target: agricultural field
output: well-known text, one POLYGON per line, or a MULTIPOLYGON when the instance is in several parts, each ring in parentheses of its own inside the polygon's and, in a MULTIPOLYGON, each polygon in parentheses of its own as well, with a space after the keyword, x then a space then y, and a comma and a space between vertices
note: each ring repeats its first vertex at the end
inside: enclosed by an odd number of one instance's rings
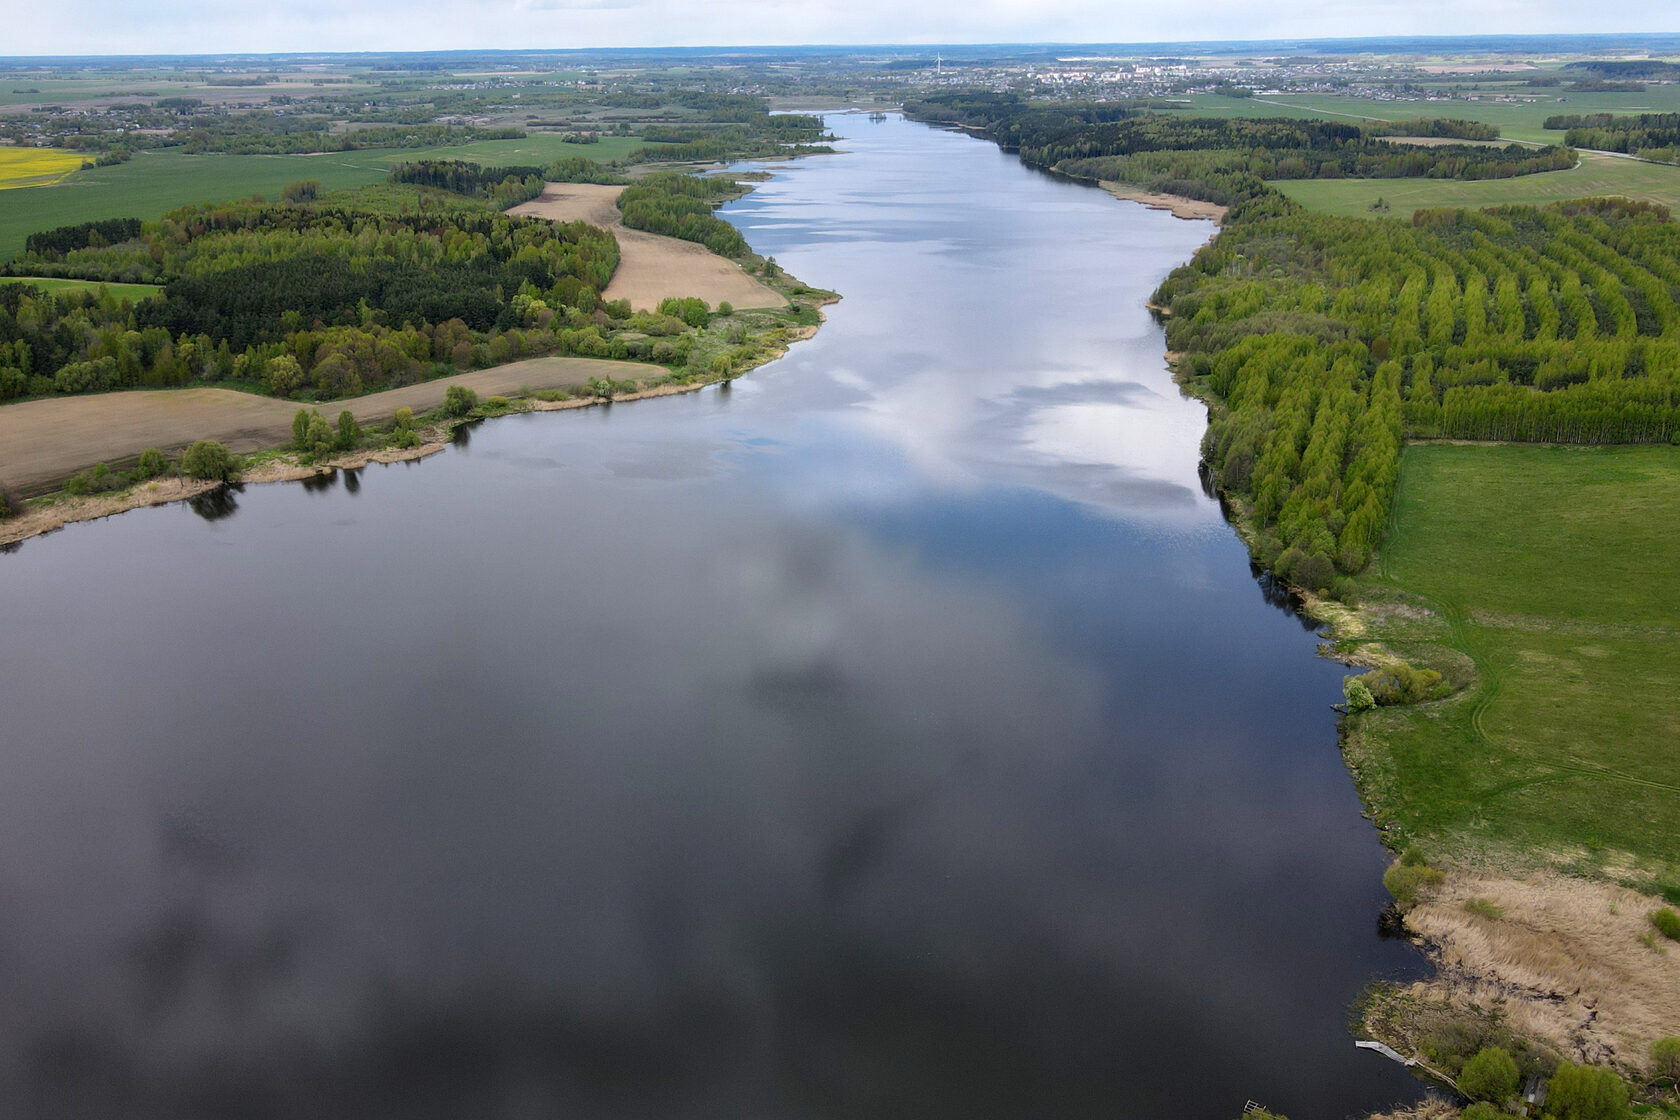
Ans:
POLYGON ((1512 178, 1469 181, 1442 179, 1364 179, 1275 181, 1273 187, 1311 209, 1337 215, 1367 217, 1384 211, 1373 210, 1379 199, 1387 204, 1387 215, 1407 219, 1416 210, 1443 206, 1477 208, 1509 204, 1542 204, 1584 197, 1618 196, 1665 205, 1680 213, 1680 167, 1652 163, 1614 155, 1582 153, 1579 166, 1572 170, 1554 171, 1512 178))
POLYGON ((1672 888, 1680 882, 1680 778, 1674 751, 1680 739, 1680 570, 1660 559, 1680 555, 1680 447, 1574 447, 1421 443, 1407 448, 1379 573, 1366 581, 1369 640, 1474 684, 1446 701, 1376 710, 1352 721, 1347 753, 1380 820, 1436 851, 1562 866, 1574 871, 1672 888))
POLYGON ((210 154, 193 156, 177 150, 141 151, 128 163, 85 170, 64 183, 9 193, 0 209, 0 261, 20 252, 30 232, 114 216, 153 219, 181 205, 248 197, 260 193, 274 199, 285 184, 304 179, 319 180, 325 190, 343 189, 383 180, 391 164, 437 158, 469 159, 489 164, 542 163, 573 154, 603 161, 616 158, 640 142, 619 138, 588 145, 569 144, 552 135, 535 135, 523 140, 485 141, 437 149, 372 150, 285 156, 210 154))
POLYGON ((38 277, 0 277, 0 284, 18 282, 27 283, 48 292, 71 291, 104 291, 119 299, 136 301, 156 295, 162 289, 156 285, 129 283, 108 283, 103 281, 38 277))
POLYGON ((0 147, 0 190, 42 187, 55 184, 82 166, 85 157, 79 153, 55 149, 0 147))

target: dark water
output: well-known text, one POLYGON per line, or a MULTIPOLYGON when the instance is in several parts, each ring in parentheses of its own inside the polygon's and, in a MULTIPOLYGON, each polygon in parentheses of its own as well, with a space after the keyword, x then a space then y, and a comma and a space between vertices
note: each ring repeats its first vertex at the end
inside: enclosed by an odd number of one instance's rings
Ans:
POLYGON ((1203 412, 1171 386, 1143 299, 1211 230, 1034 174, 988 144, 903 123, 837 117, 849 154, 788 165, 729 215, 802 279, 846 292, 820 337, 730 388, 643 404, 491 421, 443 456, 315 486, 273 486, 70 528, 0 558, 0 1109, 4 1117, 766 1117, 1234 1117, 1248 1097, 1302 1118, 1338 1117, 1416 1093, 1401 1069, 1352 1047, 1343 1012, 1368 977, 1416 968, 1408 949, 1377 939, 1383 858, 1335 750, 1339 674, 1298 620, 1269 603, 1194 470, 1203 412))

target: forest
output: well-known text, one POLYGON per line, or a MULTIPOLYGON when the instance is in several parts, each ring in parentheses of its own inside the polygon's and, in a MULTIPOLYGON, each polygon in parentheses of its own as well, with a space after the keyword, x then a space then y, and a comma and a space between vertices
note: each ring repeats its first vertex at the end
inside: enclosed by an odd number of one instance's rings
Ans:
POLYGON ((626 226, 702 244, 721 256, 736 258, 748 255, 751 249, 736 227, 712 213, 718 204, 742 194, 742 187, 734 179, 662 173, 638 179, 619 196, 618 205, 626 226))
POLYGON ((833 148, 818 143, 824 136, 821 118, 815 116, 787 113, 739 122, 725 122, 723 118, 741 115, 729 108, 714 110, 711 123, 651 124, 642 129, 641 138, 648 143, 630 152, 627 163, 711 162, 725 159, 831 153, 833 148))
POLYGON ((1659 162, 1680 163, 1680 113, 1656 113, 1622 116, 1605 113, 1580 115, 1556 115, 1545 119, 1544 128, 1551 130, 1566 130, 1566 142, 1569 146, 1634 155, 1659 162))
MULTIPOLYGON (((26 282, 0 285, 0 397, 233 380, 280 395, 345 396, 431 377, 439 364, 467 368, 565 347, 560 328, 591 329, 629 315, 629 308, 602 304, 599 295, 618 264, 617 243, 609 232, 586 224, 508 217, 487 207, 422 205, 403 215, 336 205, 273 205, 245 202, 183 208, 116 244, 98 244, 78 231, 49 235, 18 265, 27 273, 115 281, 139 275, 163 284, 161 296, 132 304, 91 290, 49 293, 26 282)), ((611 356, 643 357, 621 344, 611 356)))
MULTIPOLYGON (((489 200, 499 209, 505 209, 540 196, 546 182, 558 178, 548 174, 546 168, 534 166, 483 167, 476 163, 458 160, 424 160, 394 165, 387 176, 389 181, 447 191, 469 197, 489 200)), ((595 166, 592 161, 579 159, 580 162, 595 166)))

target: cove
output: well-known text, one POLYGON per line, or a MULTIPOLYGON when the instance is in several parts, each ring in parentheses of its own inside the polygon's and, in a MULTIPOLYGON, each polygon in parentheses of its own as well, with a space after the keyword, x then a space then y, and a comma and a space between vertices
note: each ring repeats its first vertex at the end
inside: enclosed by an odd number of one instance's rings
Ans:
POLYGON ((1335 749, 1340 667, 1317 657, 1312 629, 1268 596, 1196 472, 1205 411, 1173 386, 1144 299, 1214 230, 1034 172, 986 142, 901 121, 832 116, 844 153, 785 165, 725 212, 760 253, 843 297, 816 338, 731 386, 651 402, 492 420, 429 461, 370 468, 336 484, 267 486, 70 527, 0 558, 0 1114, 23 1117, 1222 1117, 1255 1099, 1298 1120, 1342 1117, 1417 1095, 1404 1070, 1353 1047, 1344 1012, 1367 980, 1420 971, 1415 952, 1377 936, 1385 858, 1335 749))

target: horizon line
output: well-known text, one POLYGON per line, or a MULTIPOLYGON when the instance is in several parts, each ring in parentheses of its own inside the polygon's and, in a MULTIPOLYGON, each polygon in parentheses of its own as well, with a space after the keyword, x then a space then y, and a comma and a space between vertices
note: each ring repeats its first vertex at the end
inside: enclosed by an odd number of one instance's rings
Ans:
POLYGON ((1346 36, 1110 41, 1038 40, 818 43, 752 43, 648 46, 640 45, 569 47, 492 47, 266 51, 238 49, 198 52, 103 53, 99 52, 0 55, 0 65, 37 60, 125 60, 265 58, 344 58, 380 56, 567 55, 594 53, 728 52, 794 50, 829 51, 883 50, 929 51, 939 48, 983 49, 1121 48, 1174 47, 1223 47, 1308 46, 1320 44, 1477 42, 1498 40, 1502 42, 1577 39, 1629 41, 1659 39, 1680 40, 1680 29, 1655 31, 1581 32, 1475 32, 1428 34, 1378 34, 1346 36))

